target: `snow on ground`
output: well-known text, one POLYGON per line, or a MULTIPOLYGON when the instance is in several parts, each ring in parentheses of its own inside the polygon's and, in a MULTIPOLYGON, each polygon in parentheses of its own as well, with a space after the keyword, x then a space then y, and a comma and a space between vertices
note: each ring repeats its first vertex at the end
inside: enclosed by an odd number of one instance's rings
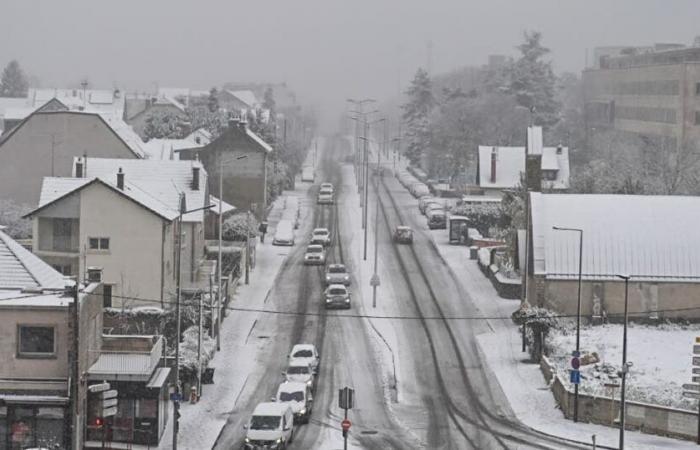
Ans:
MULTIPOLYGON (((628 361, 633 363, 627 378, 627 399, 697 411, 697 401, 682 397, 682 384, 691 382, 692 364, 692 351, 696 336, 700 336, 700 325, 683 326, 671 323, 655 326, 630 324, 628 328, 628 361)), ((600 359, 600 363, 583 366, 581 370, 584 378, 579 388, 583 392, 603 396, 610 396, 603 384, 611 382, 619 382, 617 375, 622 359, 622 342, 623 328, 620 323, 598 326, 586 326, 581 329, 581 342, 582 354, 596 352, 600 359)), ((563 379, 568 383, 567 371, 570 363, 571 352, 575 347, 575 325, 569 324, 563 329, 552 332, 547 340, 551 351, 550 359, 556 366, 563 379)))

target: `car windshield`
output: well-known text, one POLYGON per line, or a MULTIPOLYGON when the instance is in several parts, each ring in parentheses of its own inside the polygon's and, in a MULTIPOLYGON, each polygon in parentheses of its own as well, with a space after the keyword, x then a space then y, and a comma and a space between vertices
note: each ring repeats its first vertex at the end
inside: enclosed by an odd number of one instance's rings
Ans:
POLYGON ((321 247, 317 247, 311 246, 313 247, 308 247, 307 252, 310 253, 318 253, 322 252, 322 248, 321 247))
POLYGON ((329 234, 329 231, 327 230, 315 230, 313 234, 317 236, 325 236, 329 234))
POLYGON ((309 374, 309 368, 306 366, 292 366, 288 367, 287 372, 289 374, 295 375, 296 374, 309 374))
POLYGON ((329 269, 329 273, 345 273, 345 268, 343 267, 330 267, 329 269))
POLYGON ((306 358, 309 357, 313 357, 313 353, 311 350, 307 349, 302 349, 304 350, 299 350, 293 354, 293 357, 302 357, 306 358))
POLYGON ((346 293, 347 292, 343 289, 339 288, 334 288, 336 289, 330 289, 329 292, 332 295, 345 295, 346 293))
POLYGON ((295 401, 300 402, 304 400, 304 392, 300 391, 296 391, 298 392, 281 392, 279 396, 279 400, 282 402, 286 402, 295 401))
POLYGON ((274 430, 279 428, 281 418, 278 416, 253 416, 251 420, 250 429, 259 430, 274 430))

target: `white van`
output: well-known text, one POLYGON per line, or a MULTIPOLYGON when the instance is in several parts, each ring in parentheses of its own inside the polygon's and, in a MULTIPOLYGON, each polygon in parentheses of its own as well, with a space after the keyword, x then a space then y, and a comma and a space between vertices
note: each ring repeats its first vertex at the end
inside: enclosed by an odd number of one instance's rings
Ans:
POLYGON ((307 166, 302 169, 301 181, 304 182, 309 182, 313 183, 315 181, 315 177, 314 168, 310 166, 307 166))
POLYGON ((286 449, 288 443, 292 443, 294 436, 294 417, 292 409, 289 404, 272 402, 265 402, 257 405, 248 423, 245 427, 247 430, 243 448, 245 450, 268 449, 286 449))
POLYGON ((294 228, 293 223, 289 220, 284 219, 279 221, 276 228, 275 234, 273 240, 273 245, 284 246, 293 246, 295 242, 294 237, 294 228))

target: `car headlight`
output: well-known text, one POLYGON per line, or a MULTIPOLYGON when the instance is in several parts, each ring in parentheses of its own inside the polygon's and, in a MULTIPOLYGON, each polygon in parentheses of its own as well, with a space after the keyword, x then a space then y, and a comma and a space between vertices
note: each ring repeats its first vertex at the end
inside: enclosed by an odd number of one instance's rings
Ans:
POLYGON ((330 276, 326 276, 326 280, 329 281, 331 280, 331 277, 330 276))
POLYGON ((349 303, 350 301, 349 297, 348 299, 347 297, 345 300, 346 303, 349 303))
POLYGON ((345 275, 344 278, 345 280, 349 280, 349 276, 347 275, 345 275))
POLYGON ((312 385, 313 380, 311 379, 309 379, 306 384, 308 385, 312 385))
POLYGON ((276 442, 278 444, 280 444, 282 441, 281 437, 280 439, 279 437, 276 442))
POLYGON ((245 443, 250 443, 250 440, 247 436, 245 439, 245 443))
POLYGON ((307 411, 306 408, 303 408, 300 412, 301 415, 305 415, 307 411))

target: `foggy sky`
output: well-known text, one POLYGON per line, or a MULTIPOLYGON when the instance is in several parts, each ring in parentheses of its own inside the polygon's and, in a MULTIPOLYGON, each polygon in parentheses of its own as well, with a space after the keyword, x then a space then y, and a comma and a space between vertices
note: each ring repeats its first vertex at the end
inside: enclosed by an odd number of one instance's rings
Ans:
POLYGON ((386 97, 399 91, 398 83, 405 84, 418 66, 427 66, 427 42, 432 41, 432 69, 435 74, 465 65, 481 65, 490 53, 513 54, 524 30, 541 30, 557 71, 580 71, 584 65, 585 49, 601 45, 646 45, 656 42, 691 43, 694 36, 700 34, 700 6, 697 0, 354 0, 61 0, 3 0, 0 11, 0 65, 16 57, 28 72, 38 77, 44 87, 66 86, 86 77, 96 87, 147 90, 156 86, 207 88, 228 81, 288 81, 305 103, 316 102, 326 111, 343 103, 346 97, 386 97))

